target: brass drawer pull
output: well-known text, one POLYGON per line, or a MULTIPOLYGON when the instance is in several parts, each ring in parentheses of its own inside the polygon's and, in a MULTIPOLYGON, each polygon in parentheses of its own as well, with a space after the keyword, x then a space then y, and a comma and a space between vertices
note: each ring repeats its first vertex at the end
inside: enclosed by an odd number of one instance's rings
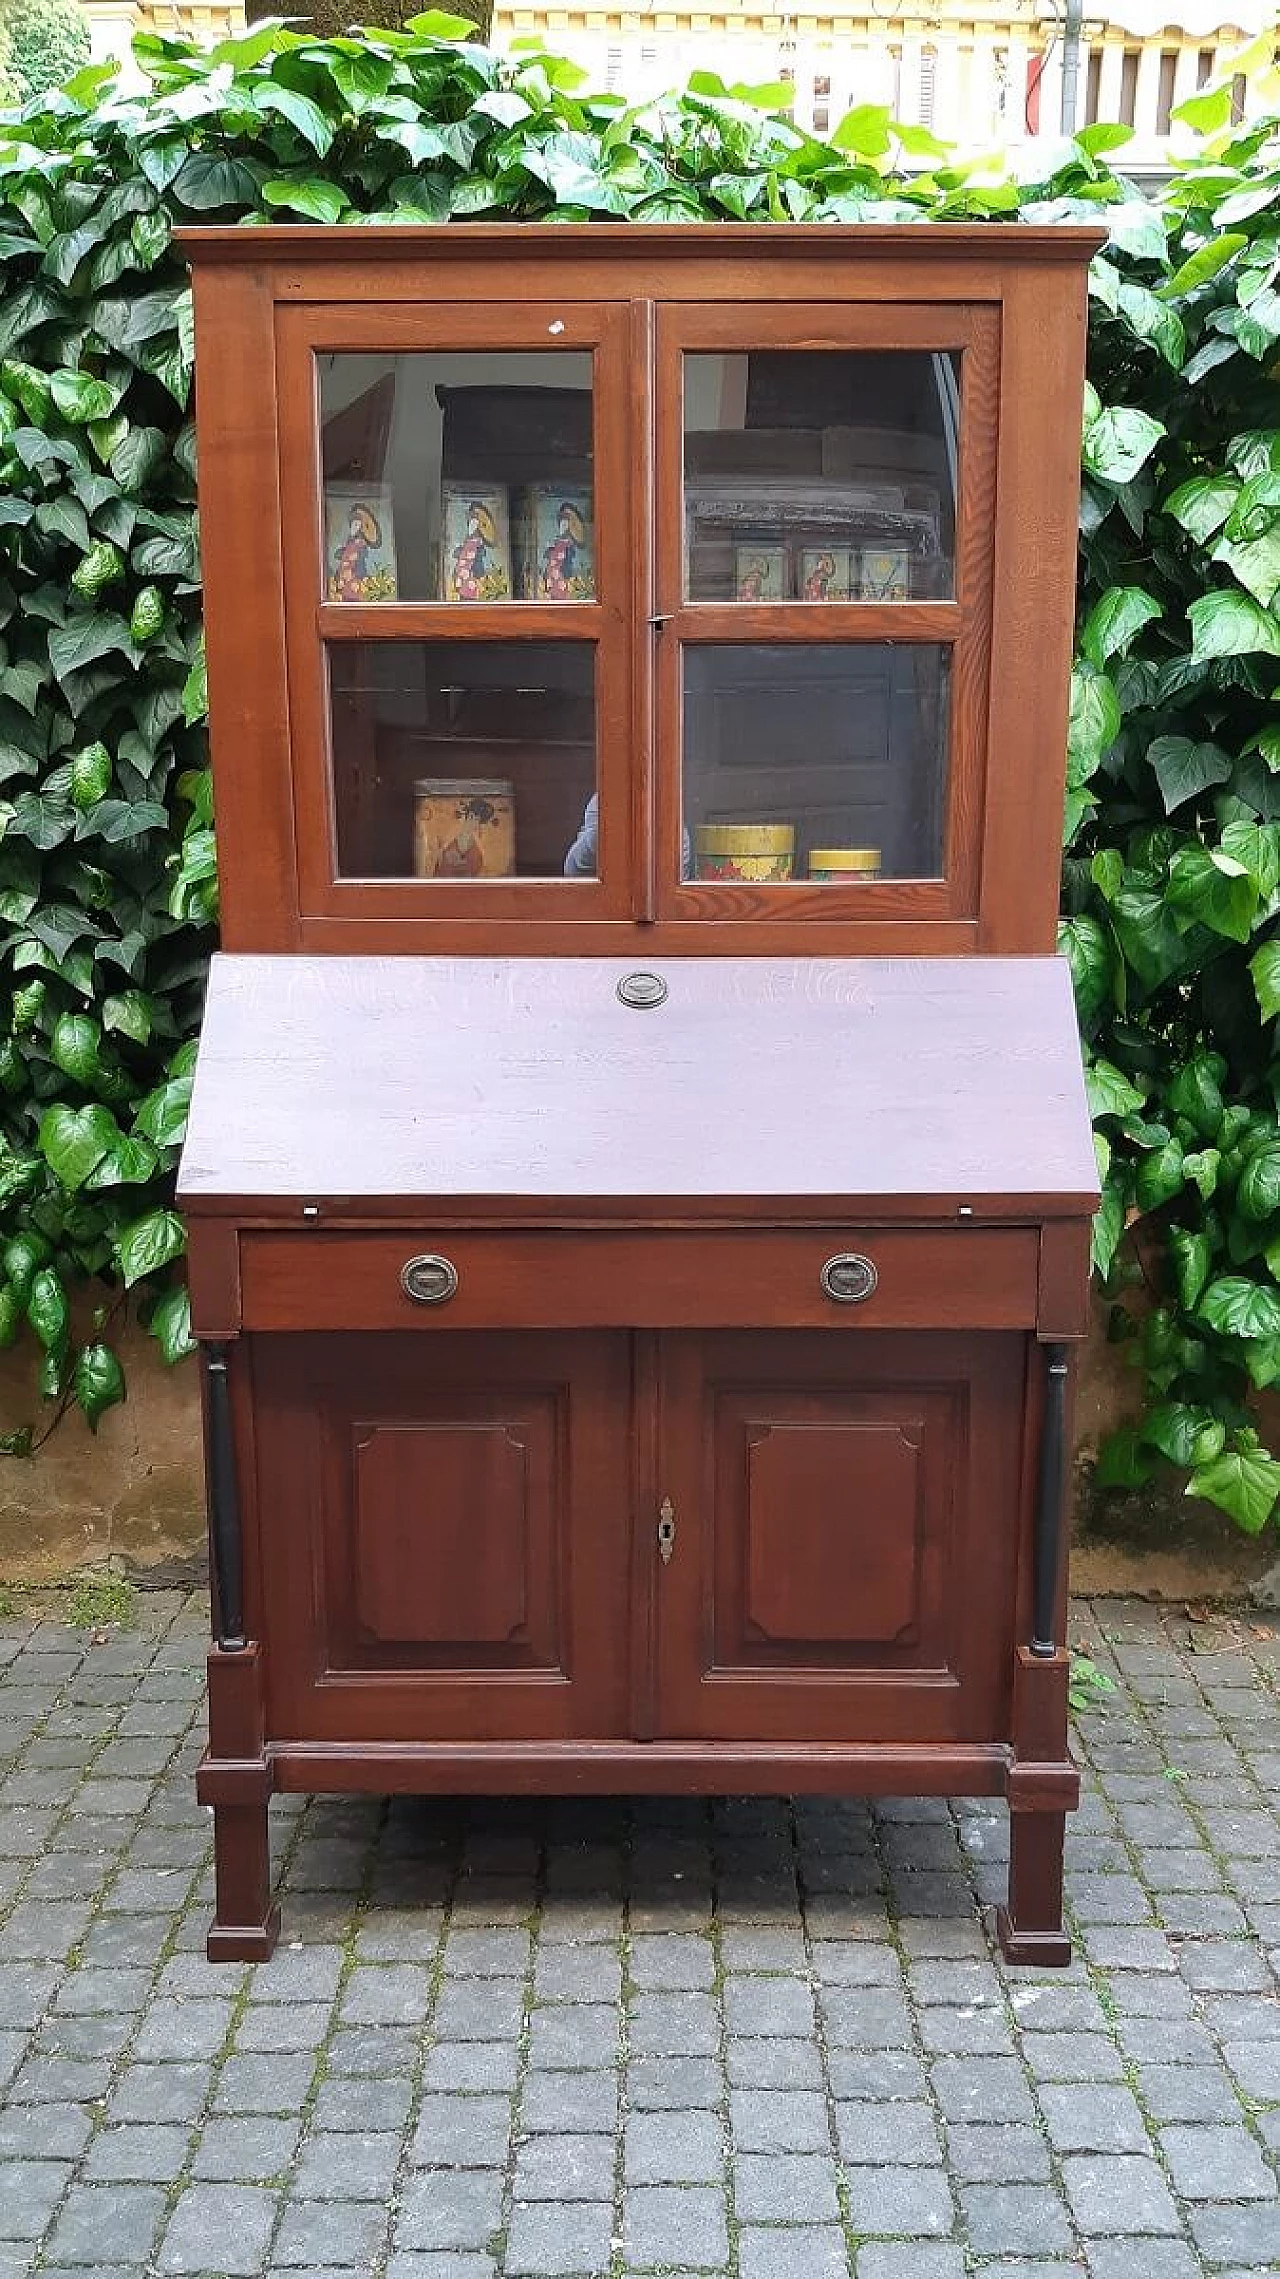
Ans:
POLYGON ((450 1260, 439 1254, 422 1254, 407 1261, 401 1271, 400 1280, 405 1295, 415 1303, 426 1305, 442 1304, 454 1296, 458 1288, 459 1279, 457 1270, 450 1260))
POLYGON ((822 1267, 820 1278, 824 1293, 835 1303, 850 1305, 862 1303, 872 1295, 878 1284, 877 1269, 870 1258, 858 1253, 838 1253, 828 1259, 822 1267))

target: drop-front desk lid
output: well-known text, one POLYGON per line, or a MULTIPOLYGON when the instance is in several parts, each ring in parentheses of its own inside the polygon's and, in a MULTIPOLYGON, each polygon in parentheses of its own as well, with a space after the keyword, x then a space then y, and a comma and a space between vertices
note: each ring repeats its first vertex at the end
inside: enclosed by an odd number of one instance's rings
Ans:
POLYGON ((738 1211, 761 1202, 783 1215, 810 1215, 825 1203, 948 1218, 967 1202, 979 1216, 1081 1215, 1095 1206, 1097 1181, 1068 968, 1058 958, 667 958, 654 961, 664 1001, 641 1009, 621 1002, 618 985, 637 972, 637 960, 291 956, 221 955, 214 960, 179 1191, 188 1210, 296 1218, 307 1200, 383 1214, 410 1205, 540 1217, 593 1205, 615 1216, 640 1203, 738 1211))

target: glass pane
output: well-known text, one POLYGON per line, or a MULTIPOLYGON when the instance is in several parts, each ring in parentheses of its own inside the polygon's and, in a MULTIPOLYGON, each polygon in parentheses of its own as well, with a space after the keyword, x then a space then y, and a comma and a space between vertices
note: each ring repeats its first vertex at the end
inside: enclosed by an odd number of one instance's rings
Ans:
POLYGON ((684 360, 686 590, 691 599, 709 601, 874 601, 945 598, 952 594, 959 409, 959 356, 943 352, 856 350, 688 354, 684 360))
POLYGON ((391 355, 336 353, 318 356, 324 488, 324 593, 330 601, 424 600, 479 601, 594 599, 595 590, 592 473, 592 356, 586 352, 494 351, 391 355))
POLYGON ((584 642, 353 642, 332 643, 328 651, 338 876, 459 881, 596 876, 594 647, 584 642))
POLYGON ((684 650, 684 871, 694 880, 867 884, 878 878, 937 878, 942 875, 947 779, 947 703, 949 651, 940 645, 868 643, 853 645, 697 645, 684 650))

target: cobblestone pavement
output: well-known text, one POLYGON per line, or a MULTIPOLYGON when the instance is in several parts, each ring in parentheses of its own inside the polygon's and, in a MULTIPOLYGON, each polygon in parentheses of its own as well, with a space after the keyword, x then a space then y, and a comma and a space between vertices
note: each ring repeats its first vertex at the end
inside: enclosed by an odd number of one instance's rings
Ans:
POLYGON ((731 1801, 456 1804, 282 1799, 274 1808, 286 1913, 281 1951, 257 1970, 205 1964, 210 1824, 194 1800, 204 1628, 197 1602, 153 1598, 135 1630, 89 1640, 48 1620, 0 1623, 0 2274, 359 2274, 411 2279, 708 2272, 751 2279, 946 2279, 985 2269, 1011 2279, 1193 2279, 1198 2270, 1280 2271, 1280 1700, 1280 1643, 1260 1625, 1165 1616, 1123 1601, 1076 1609, 1076 1628, 1119 1689, 1081 1722, 1087 1796, 1071 1840, 1070 1892, 1080 1952, 1069 1974, 1007 1974, 992 1953, 981 1909, 1000 1887, 1004 1812, 988 1804, 731 1801))

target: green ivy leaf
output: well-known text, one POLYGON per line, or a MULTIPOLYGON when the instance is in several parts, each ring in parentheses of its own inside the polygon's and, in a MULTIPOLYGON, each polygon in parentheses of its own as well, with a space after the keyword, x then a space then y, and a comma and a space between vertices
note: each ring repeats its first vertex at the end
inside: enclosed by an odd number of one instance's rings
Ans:
POLYGON ((1142 1105, 1144 1095, 1134 1087, 1120 1071, 1104 1059, 1096 1059, 1086 1068, 1085 1077, 1090 1115, 1095 1119, 1102 1115, 1125 1116, 1142 1105))
MULTIPOLYGON (((1202 1231, 1175 1226, 1169 1230, 1168 1239, 1177 1292, 1181 1305, 1189 1311, 1194 1308, 1207 1284, 1212 1262, 1212 1251, 1208 1236, 1202 1231)), ((1186 1463, 1189 1457, 1174 1459, 1186 1463)))
POLYGON ((1280 655, 1280 620, 1246 593, 1217 589, 1190 603, 1187 613, 1193 629, 1193 655, 1197 658, 1215 658, 1255 654, 1280 655))
POLYGON ((1280 1465, 1256 1446, 1225 1451, 1211 1462, 1196 1466, 1184 1492, 1207 1500, 1228 1514, 1248 1534, 1259 1534, 1270 1518, 1280 1491, 1280 1465))
POLYGON ((1213 1460, 1225 1444, 1225 1427, 1205 1408, 1182 1402, 1167 1402, 1156 1407, 1143 1422, 1143 1438, 1175 1464, 1186 1469, 1195 1463, 1213 1460))
POLYGON ((115 1254, 125 1286, 130 1288, 140 1279, 158 1271, 184 1251, 186 1238, 182 1220, 173 1211, 156 1209, 148 1212, 125 1228, 115 1239, 115 1254))
POLYGON ((1280 1293, 1246 1277, 1226 1276, 1213 1281, 1202 1295, 1197 1310, 1199 1317, 1220 1334, 1246 1338, 1280 1337, 1280 1293))
POLYGON ((1085 658, 1073 667, 1071 679, 1068 749, 1069 780, 1076 786, 1093 774, 1119 733, 1121 714, 1114 686, 1107 676, 1085 658))
POLYGON ((1236 942, 1248 943, 1259 901, 1259 887, 1244 864, 1215 848, 1197 843, 1181 847, 1171 860, 1167 897, 1171 909, 1186 925, 1199 924, 1236 942))
POLYGON ((1229 756, 1211 741, 1197 742, 1183 736, 1165 735, 1154 738, 1147 748, 1147 758, 1157 778, 1166 813, 1171 813, 1188 800, 1198 797, 1204 790, 1230 780, 1233 764, 1229 756))
POLYGON ((1131 483, 1146 463, 1165 431, 1162 421, 1131 406, 1102 408, 1085 428, 1082 455, 1086 469, 1099 480, 1115 486, 1131 483))
POLYGON ((1260 1224, 1269 1220, 1280 1207, 1280 1139, 1261 1146, 1249 1158, 1242 1171, 1236 1192, 1236 1207, 1247 1219, 1260 1224))
POLYGON ((1161 603, 1143 588, 1136 586, 1113 586, 1104 591, 1087 615, 1080 636, 1080 647, 1085 657, 1101 672, 1112 656, 1126 654, 1134 639, 1145 625, 1161 618, 1164 613, 1161 603))
POLYGON ((122 1136, 111 1109, 96 1103, 77 1108, 56 1104, 46 1109, 39 1125, 39 1148, 54 1173, 67 1189, 77 1191, 122 1136))
POLYGON ((1082 1021, 1091 1020, 1111 995, 1113 962, 1112 944, 1106 929, 1088 914, 1063 920, 1059 930, 1059 947, 1070 965, 1077 1003, 1082 1021))
POLYGON ((1207 544, 1228 520, 1241 490, 1239 481, 1228 475, 1196 476, 1178 486, 1163 503, 1164 511, 1169 514, 1201 544, 1207 544))
POLYGON ((85 1346, 76 1358, 71 1380, 74 1397, 90 1426, 95 1431, 103 1412, 126 1399, 125 1381, 118 1359, 107 1345, 99 1342, 85 1346))
POLYGON ((156 1339, 166 1364, 173 1365, 197 1351, 197 1342, 192 1334, 189 1291, 185 1284, 163 1293, 152 1312, 149 1325, 151 1335, 156 1339))
POLYGON ((331 224, 340 220, 347 209, 348 202, 344 191, 334 183, 314 178, 289 178, 269 179, 262 184, 262 198, 267 205, 301 214, 309 220, 331 224))
POLYGON ((60 1275, 53 1265, 39 1267, 33 1278, 27 1302, 27 1317, 46 1353, 59 1354, 65 1352, 69 1331, 69 1305, 60 1275))
POLYGON ((1199 1137, 1206 1141, 1213 1140, 1221 1130, 1225 1109, 1222 1085, 1227 1075, 1227 1063, 1222 1054, 1199 1052, 1194 1054, 1177 1070, 1167 1089, 1168 1104, 1175 1114, 1185 1116, 1193 1125, 1199 1137))
POLYGON ((77 371, 58 370, 51 375, 49 385, 53 405, 70 422, 81 425, 108 420, 116 410, 124 393, 123 386, 77 371))
POLYGON ((1248 963, 1253 980, 1259 1007, 1264 1019, 1272 1019, 1280 1010, 1280 940, 1274 939, 1261 945, 1248 963))
POLYGON ((1181 1190, 1184 1184, 1184 1151, 1177 1139, 1170 1139, 1165 1145, 1144 1156, 1137 1166, 1134 1182, 1135 1201, 1142 1212, 1150 1212, 1159 1208, 1181 1190))

